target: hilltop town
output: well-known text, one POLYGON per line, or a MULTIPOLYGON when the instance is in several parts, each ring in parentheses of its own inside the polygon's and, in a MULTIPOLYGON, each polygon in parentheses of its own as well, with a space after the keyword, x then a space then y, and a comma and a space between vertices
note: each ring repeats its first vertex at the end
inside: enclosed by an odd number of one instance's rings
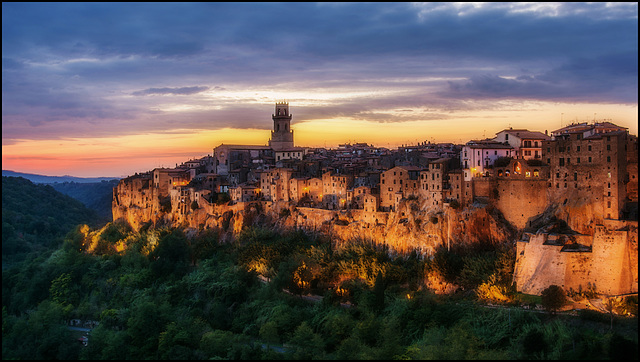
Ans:
POLYGON ((574 291, 590 287, 609 296, 637 292, 638 155, 637 138, 625 128, 606 121, 571 124, 551 132, 511 128, 498 131, 493 138, 467 141, 464 145, 425 142, 388 149, 363 143, 343 144, 334 149, 295 147, 289 103, 279 102, 272 115, 273 129, 267 145, 244 145, 222 144, 214 148, 212 155, 188 161, 173 168, 158 168, 122 179, 113 192, 113 219, 128 222, 135 230, 150 225, 181 225, 194 230, 217 228, 232 235, 265 215, 271 215, 278 226, 330 233, 337 238, 365 237, 388 245, 397 252, 417 251, 428 257, 438 245, 468 242, 481 239, 516 242, 517 257, 514 278, 519 291, 536 295, 553 283, 574 291))

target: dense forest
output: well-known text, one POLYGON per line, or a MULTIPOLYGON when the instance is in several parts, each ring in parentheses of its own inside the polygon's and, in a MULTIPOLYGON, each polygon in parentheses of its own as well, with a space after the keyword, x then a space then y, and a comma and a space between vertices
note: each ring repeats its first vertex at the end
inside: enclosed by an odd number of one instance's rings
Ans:
MULTIPOLYGON (((586 359, 637 358, 637 318, 623 318, 583 310, 576 316, 520 307, 524 300, 532 305, 545 302, 540 297, 524 299, 509 284, 514 255, 509 247, 489 245, 439 250, 432 260, 421 260, 414 255, 390 256, 390 252, 361 239, 336 245, 324 237, 303 232, 277 232, 269 228, 247 227, 233 243, 221 243, 215 229, 192 235, 181 229, 149 229, 134 232, 125 225, 110 223, 101 228, 75 227, 57 251, 39 256, 3 272, 3 359, 442 359, 586 359), (465 287, 454 295, 436 295, 424 286, 425 275, 435 275, 465 287), (95 320, 100 324, 92 330, 86 347, 76 341, 77 336, 65 326, 70 319, 95 320), (496 297, 491 305, 486 304, 493 294, 507 298, 501 304, 496 297)), ((637 314, 637 298, 628 300, 627 308, 637 314)))
POLYGON ((54 189, 81 202, 90 209, 95 210, 101 221, 105 223, 112 219, 112 210, 113 188, 117 186, 119 180, 116 179, 107 181, 105 180, 98 182, 56 182, 50 184, 54 189))
POLYGON ((556 312, 566 298, 561 288, 551 289, 541 297, 518 294, 511 283, 515 256, 514 246, 483 243, 440 248, 431 259, 421 259, 416 254, 398 255, 364 240, 336 243, 325 236, 298 231, 276 231, 272 225, 246 227, 233 242, 223 244, 219 230, 190 231, 179 228, 144 228, 137 233, 123 223, 99 223, 97 215, 75 200, 56 192, 51 186, 35 185, 24 179, 3 177, 3 216, 2 331, 3 359, 566 359, 637 358, 637 296, 611 306, 611 310, 631 317, 587 311, 571 314, 556 312), (69 326, 73 320, 98 322, 89 333, 86 347, 77 339, 85 333, 69 326), (436 295, 427 282, 436 280, 458 286, 454 293, 436 295))
POLYGON ((32 252, 43 252, 50 248, 56 248, 61 245, 64 236, 78 224, 88 224, 96 227, 99 221, 97 212, 88 208, 77 200, 58 192, 51 186, 33 183, 25 178, 2 176, 2 257, 3 269, 15 261, 22 259, 32 252))

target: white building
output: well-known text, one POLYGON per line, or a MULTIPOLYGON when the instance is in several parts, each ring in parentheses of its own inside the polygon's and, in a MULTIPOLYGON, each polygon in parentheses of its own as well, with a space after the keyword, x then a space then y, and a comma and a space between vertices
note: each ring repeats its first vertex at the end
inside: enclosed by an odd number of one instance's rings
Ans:
POLYGON ((516 154, 514 149, 509 143, 503 143, 487 139, 485 140, 473 140, 466 143, 460 154, 462 168, 464 172, 464 177, 465 181, 470 181, 472 177, 480 177, 489 175, 494 162, 501 157, 515 157, 516 154))
POLYGON ((542 160, 542 142, 552 139, 549 136, 543 133, 534 131, 529 131, 525 129, 507 129, 497 133, 495 138, 492 140, 502 143, 507 143, 512 146, 515 152, 514 158, 535 159, 542 160))

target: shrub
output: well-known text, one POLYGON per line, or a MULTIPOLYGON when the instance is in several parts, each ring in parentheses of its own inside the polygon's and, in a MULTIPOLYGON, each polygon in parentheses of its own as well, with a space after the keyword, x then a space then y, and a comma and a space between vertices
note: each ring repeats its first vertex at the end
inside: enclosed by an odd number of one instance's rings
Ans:
POLYGON ((567 300, 566 294, 562 288, 556 285, 552 285, 542 291, 541 296, 541 302, 544 308, 553 313, 559 309, 566 304, 567 300))

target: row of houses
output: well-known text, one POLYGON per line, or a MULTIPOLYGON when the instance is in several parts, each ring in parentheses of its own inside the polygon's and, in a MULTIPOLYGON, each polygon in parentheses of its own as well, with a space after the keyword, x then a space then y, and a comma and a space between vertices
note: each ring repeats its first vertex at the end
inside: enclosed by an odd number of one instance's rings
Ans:
POLYGON ((157 197, 170 196, 172 204, 180 203, 179 212, 188 213, 193 201, 206 196, 211 203, 218 194, 228 193, 232 202, 246 202, 260 200, 292 203, 303 206, 330 209, 363 209, 367 211, 395 211, 403 199, 414 198, 429 206, 438 207, 454 202, 464 205, 478 199, 492 197, 488 180, 535 180, 546 186, 549 197, 560 196, 569 189, 589 189, 601 195, 602 214, 609 219, 629 217, 628 203, 637 201, 637 136, 630 135, 626 129, 608 122, 573 124, 551 132, 538 132, 521 129, 509 129, 498 132, 493 139, 471 140, 462 146, 426 143, 389 150, 360 143, 355 145, 345 144, 334 150, 320 149, 296 149, 296 155, 288 157, 280 153, 280 161, 275 160, 275 151, 261 146, 241 146, 221 145, 214 150, 214 155, 188 161, 174 168, 159 168, 137 176, 136 184, 124 182, 114 198, 132 198, 129 202, 143 207, 149 204, 149 188, 155 188, 157 197))

